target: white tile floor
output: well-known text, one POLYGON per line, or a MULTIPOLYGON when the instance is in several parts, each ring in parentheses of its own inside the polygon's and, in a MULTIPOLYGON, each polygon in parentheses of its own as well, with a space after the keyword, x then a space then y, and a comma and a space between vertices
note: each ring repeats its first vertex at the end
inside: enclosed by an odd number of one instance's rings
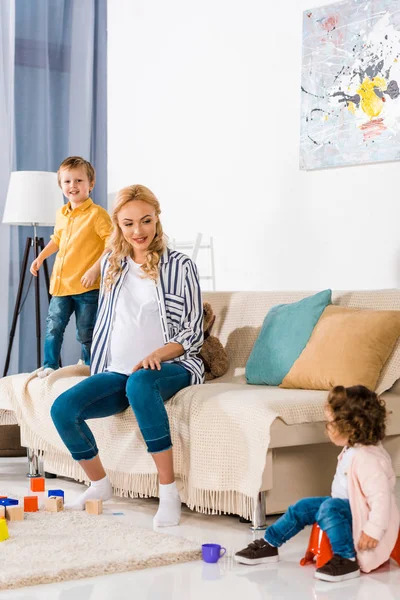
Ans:
MULTIPOLYGON (((400 568, 392 562, 372 574, 341 584, 330 584, 314 580, 314 566, 300 567, 299 561, 307 545, 309 531, 302 532, 283 547, 280 552, 281 562, 265 566, 248 567, 236 564, 232 557, 235 551, 244 547, 252 540, 252 533, 247 525, 239 522, 238 518, 230 516, 207 516, 197 514, 185 509, 180 527, 165 529, 165 533, 181 536, 200 542, 216 542, 227 547, 227 555, 213 566, 201 561, 68 582, 0 592, 1 600, 169 600, 214 600, 218 599, 269 600, 394 600, 400 598, 400 568)), ((157 500, 130 500, 115 498, 109 507, 125 513, 119 518, 143 527, 152 528, 152 518, 157 506, 157 500)), ((25 459, 14 459, 0 458, 0 489, 11 489, 16 494, 25 494, 28 484, 25 459)), ((69 499, 78 494, 84 487, 68 480, 47 480, 47 488, 50 484, 65 490, 69 499)))

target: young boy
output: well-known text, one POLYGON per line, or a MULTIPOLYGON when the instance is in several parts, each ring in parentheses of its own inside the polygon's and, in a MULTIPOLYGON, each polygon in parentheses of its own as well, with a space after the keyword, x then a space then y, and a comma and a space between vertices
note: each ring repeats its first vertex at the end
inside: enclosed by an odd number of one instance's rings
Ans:
POLYGON ((50 292, 52 296, 48 311, 44 350, 44 365, 37 375, 43 379, 59 366, 60 352, 65 329, 73 312, 75 311, 77 339, 82 345, 82 358, 86 365, 90 364, 90 350, 97 309, 99 290, 100 261, 105 251, 107 241, 112 229, 111 219, 106 210, 92 202, 89 195, 95 185, 95 170, 89 162, 79 157, 69 157, 62 162, 58 171, 58 182, 68 203, 57 211, 55 229, 50 241, 31 265, 30 271, 35 277, 45 258, 57 252, 50 283, 50 292))

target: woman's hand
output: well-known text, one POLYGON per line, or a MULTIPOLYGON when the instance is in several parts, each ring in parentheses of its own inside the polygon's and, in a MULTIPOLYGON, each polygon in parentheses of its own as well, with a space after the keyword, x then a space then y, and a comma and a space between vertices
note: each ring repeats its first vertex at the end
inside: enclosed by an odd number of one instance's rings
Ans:
POLYGON ((362 531, 358 545, 358 549, 361 551, 365 551, 375 549, 379 542, 376 539, 369 536, 363 532, 362 531))
POLYGON ((92 266, 92 267, 88 269, 82 277, 81 280, 82 285, 87 288, 90 287, 95 284, 99 276, 100 272, 99 268, 96 266, 92 266))
POLYGON ((152 370, 161 370, 161 364, 162 360, 160 355, 157 350, 146 357, 141 361, 132 369, 132 373, 133 373, 141 369, 146 369, 150 368, 152 370))
POLYGON ((36 277, 37 275, 37 273, 41 266, 43 261, 38 257, 31 263, 30 269, 30 273, 36 277))

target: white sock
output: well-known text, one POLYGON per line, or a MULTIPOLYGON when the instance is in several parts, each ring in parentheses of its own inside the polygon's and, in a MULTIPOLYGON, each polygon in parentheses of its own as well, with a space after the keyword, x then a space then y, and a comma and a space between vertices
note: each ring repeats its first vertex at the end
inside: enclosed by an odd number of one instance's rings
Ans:
POLYGON ((44 378, 51 374, 53 371, 54 373, 54 369, 47 367, 37 373, 39 379, 40 378, 44 378))
POLYGON ((177 488, 175 480, 172 484, 159 484, 159 508, 153 520, 153 525, 156 527, 166 527, 175 526, 179 524, 181 513, 181 501, 177 488))
POLYGON ((66 503, 64 506, 65 509, 76 510, 84 510, 86 501, 92 499, 96 499, 106 501, 112 497, 113 493, 111 484, 107 476, 106 476, 100 480, 91 482, 90 487, 82 494, 78 498, 71 502, 66 503))

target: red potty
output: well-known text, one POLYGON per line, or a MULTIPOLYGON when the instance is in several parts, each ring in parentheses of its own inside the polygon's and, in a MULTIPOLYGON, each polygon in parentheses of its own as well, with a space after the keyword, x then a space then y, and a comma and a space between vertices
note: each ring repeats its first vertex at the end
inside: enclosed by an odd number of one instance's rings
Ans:
POLYGON ((394 548, 391 554, 391 558, 397 562, 400 566, 400 531, 394 548))
MULTIPOLYGON (((329 539, 325 532, 320 529, 317 523, 314 523, 310 536, 307 550, 304 557, 300 560, 300 565, 303 566, 314 562, 314 557, 316 560, 316 565, 318 569, 329 561, 333 556, 329 539)), ((399 555, 400 553, 400 546, 399 548, 399 555)))
MULTIPOLYGON (((314 523, 310 536, 307 550, 304 557, 300 561, 300 565, 303 566, 314 562, 314 557, 316 560, 316 565, 318 569, 329 561, 333 556, 329 539, 325 532, 322 531, 316 523, 314 523)), ((400 565, 400 531, 394 548, 390 556, 394 560, 400 565)))

